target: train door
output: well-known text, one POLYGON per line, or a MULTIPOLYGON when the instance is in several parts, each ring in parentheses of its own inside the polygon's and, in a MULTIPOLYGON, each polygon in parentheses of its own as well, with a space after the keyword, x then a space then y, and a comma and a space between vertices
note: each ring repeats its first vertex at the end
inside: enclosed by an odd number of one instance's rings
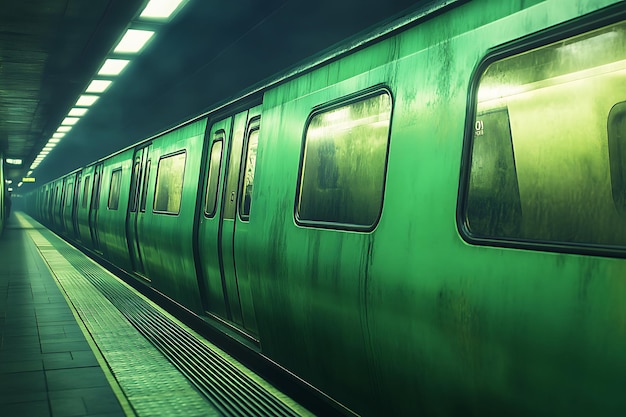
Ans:
POLYGON ((211 127, 209 134, 208 158, 202 214, 198 229, 198 246, 204 304, 208 313, 229 321, 247 333, 257 334, 256 319, 251 299, 241 292, 241 280, 238 276, 234 251, 237 226, 242 222, 241 213, 238 217, 238 201, 245 201, 244 197, 240 196, 240 181, 244 180, 247 164, 242 159, 248 144, 256 140, 260 118, 260 106, 214 123, 211 127))
POLYGON ((142 221, 146 206, 146 196, 151 162, 150 157, 151 144, 135 149, 133 161, 133 166, 126 229, 128 246, 134 271, 141 275, 145 275, 143 260, 141 249, 140 240, 139 226, 142 221))
POLYGON ((95 164, 93 186, 91 196, 91 200, 89 208, 89 225, 91 236, 93 249, 97 252, 100 252, 100 244, 98 230, 98 212, 100 200, 101 180, 103 165, 104 164, 100 163, 96 165, 95 164))

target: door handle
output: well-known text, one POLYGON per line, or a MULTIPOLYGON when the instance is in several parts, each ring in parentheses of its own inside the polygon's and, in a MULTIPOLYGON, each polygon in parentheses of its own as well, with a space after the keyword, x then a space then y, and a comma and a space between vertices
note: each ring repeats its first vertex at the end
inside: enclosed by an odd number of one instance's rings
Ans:
POLYGON ((230 197, 230 201, 231 203, 234 202, 235 198, 235 191, 232 191, 230 197))

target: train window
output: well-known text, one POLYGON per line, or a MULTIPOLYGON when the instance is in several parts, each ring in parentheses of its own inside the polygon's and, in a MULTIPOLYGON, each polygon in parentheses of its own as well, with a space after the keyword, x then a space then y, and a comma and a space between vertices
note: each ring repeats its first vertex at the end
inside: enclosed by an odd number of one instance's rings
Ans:
POLYGON ((86 176, 84 182, 83 188, 82 203, 82 208, 87 208, 88 199, 88 195, 90 184, 90 176, 86 176))
POLYGON ((93 188, 91 196, 92 196, 91 207, 90 209, 96 211, 99 209, 100 195, 100 173, 98 167, 96 167, 96 170, 94 176, 93 188))
POLYGON ((118 210, 119 204, 120 195, 121 179, 122 170, 121 169, 114 170, 111 175, 108 203, 107 205, 108 209, 113 210, 118 210))
POLYGON ((626 102, 624 101, 614 105, 609 113, 608 122, 608 138, 611 182, 613 199, 616 207, 622 214, 626 214, 626 102))
POLYGON ((249 130, 245 157, 245 167, 243 173, 243 179, 240 204, 240 217, 244 220, 249 219, 251 201, 254 184, 254 180, 255 172, 259 130, 258 125, 249 130))
POLYGON ((151 164, 151 160, 149 159, 146 163, 146 167, 143 179, 143 182, 140 206, 140 210, 141 212, 145 212, 146 208, 146 201, 147 197, 148 183, 150 172, 151 164))
POLYGON ((479 75, 474 104, 475 114, 469 120, 467 144, 469 148, 465 192, 459 219, 463 233, 471 239, 488 243, 494 240, 517 241, 524 245, 539 243, 548 248, 553 244, 578 248, 593 247, 615 248, 626 245, 626 173, 621 170, 626 163, 626 107, 624 103, 626 79, 626 22, 621 22, 507 56, 497 53, 487 60, 479 75))
POLYGON ((183 152, 163 157, 158 161, 155 196, 153 208, 154 212, 168 214, 179 214, 182 196, 184 172, 187 153, 183 152))
POLYGON ((132 177, 131 182, 131 190, 130 197, 131 195, 130 208, 130 212, 136 212, 138 204, 138 196, 140 188, 138 183, 140 178, 139 179, 140 173, 140 160, 136 159, 133 165, 132 177))
POLYGON ((217 203, 217 197, 219 185, 219 179, 223 150, 223 139, 224 131, 218 132, 219 138, 213 142, 210 155, 205 204, 205 215, 211 217, 215 215, 217 203))
POLYGON ((391 94, 386 90, 377 90, 376 92, 312 113, 306 128, 296 208, 296 219, 299 223, 325 227, 338 227, 359 230, 373 230, 381 214, 388 152, 392 104, 391 94))

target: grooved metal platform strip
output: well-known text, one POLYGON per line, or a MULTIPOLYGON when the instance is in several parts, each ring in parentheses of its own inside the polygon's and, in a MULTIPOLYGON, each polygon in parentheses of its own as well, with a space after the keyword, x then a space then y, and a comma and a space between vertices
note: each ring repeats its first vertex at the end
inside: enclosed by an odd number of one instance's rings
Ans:
MULTIPOLYGON (((199 337, 171 316, 160 309, 133 289, 46 229, 32 229, 28 232, 38 248, 104 357, 114 377, 138 416, 166 416, 174 415, 197 416, 289 416, 312 415, 213 345, 199 337)), ((20 223, 27 225, 34 220, 18 214, 20 223)))

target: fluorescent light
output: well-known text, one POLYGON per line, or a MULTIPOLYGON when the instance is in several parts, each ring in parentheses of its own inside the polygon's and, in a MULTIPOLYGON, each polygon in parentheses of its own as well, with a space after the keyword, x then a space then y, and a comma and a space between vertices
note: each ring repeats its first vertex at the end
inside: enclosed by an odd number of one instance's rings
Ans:
POLYGON ((48 144, 54 143, 55 144, 59 143, 60 141, 60 139, 58 138, 51 138, 50 140, 49 138, 48 144))
POLYGON ((115 53, 137 53, 141 50, 154 34, 153 31, 140 30, 132 29, 128 29, 114 50, 115 53))
POLYGON ((76 106, 85 106, 87 107, 92 105, 98 100, 99 96, 91 95, 81 95, 76 103, 76 106))
MULTIPOLYGON (((13 190, 13 189, 12 187, 8 187, 7 191, 10 192, 14 191, 13 190)), ((21 182, 20 184, 19 182, 18 187, 21 186, 21 182)))
POLYGON ((89 85, 85 91, 89 93, 101 93, 105 91, 110 85, 113 82, 109 80, 93 80, 89 85))
POLYGON ((80 108, 74 107, 76 108, 73 108, 69 111, 68 116, 75 116, 79 117, 83 116, 87 113, 88 109, 89 108, 80 108))
POLYGON ((23 159, 14 159, 8 158, 5 160, 7 164, 16 165, 21 165, 23 161, 21 160, 23 159))
POLYGON ((34 172, 31 170, 29 170, 27 174, 28 177, 30 177, 30 175, 34 172))
POLYGON ((130 61, 121 59, 107 59, 104 63, 100 70, 99 69, 98 75, 117 75, 127 66, 130 61))
POLYGON ((19 182, 18 185, 18 187, 21 187, 23 183, 24 182, 19 182))
POLYGON ((7 184, 12 184, 13 181, 10 179, 6 179, 5 182, 7 184))
POLYGON ((62 138, 67 134, 63 132, 58 132, 58 131, 52 135, 52 138, 58 139, 62 138))
POLYGON ((67 117, 62 121, 61 125, 68 126, 72 126, 76 124, 80 119, 77 117, 67 117))
POLYGON ((68 132, 70 131, 72 127, 70 126, 60 126, 57 130, 57 132, 68 132))
POLYGON ((166 19, 170 17, 176 10, 183 1, 184 0, 151 0, 140 15, 141 18, 162 19, 166 19))

